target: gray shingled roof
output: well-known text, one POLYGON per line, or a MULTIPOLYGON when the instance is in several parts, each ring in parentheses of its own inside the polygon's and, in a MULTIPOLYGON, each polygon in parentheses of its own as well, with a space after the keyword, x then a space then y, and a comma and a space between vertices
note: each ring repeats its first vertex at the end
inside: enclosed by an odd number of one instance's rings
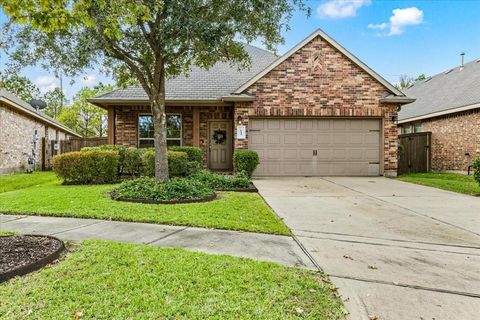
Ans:
POLYGON ((463 70, 459 66, 436 75, 424 81, 420 81, 416 83, 411 87, 402 91, 409 97, 417 99, 413 103, 402 106, 399 116, 400 121, 412 118, 426 116, 433 113, 445 111, 461 107, 480 103, 480 58, 464 65, 463 70))
MULTIPOLYGON (((270 52, 247 44, 243 45, 251 58, 251 65, 249 69, 239 71, 237 66, 226 63, 217 63, 207 71, 196 66, 192 67, 188 77, 183 75, 173 79, 168 79, 166 83, 166 100, 216 100, 223 96, 228 96, 240 86, 265 68, 279 57, 270 52)), ((95 98, 95 100, 105 99, 106 100, 114 99, 137 100, 149 100, 143 89, 139 86, 131 86, 123 89, 118 89, 95 98)))
POLYGON ((34 108, 31 105, 10 92, 4 89, 0 88, 0 97, 3 98, 11 103, 15 104, 18 107, 25 110, 41 121, 46 122, 70 134, 79 137, 81 136, 68 127, 62 124, 53 118, 47 115, 40 111, 38 111, 34 108))

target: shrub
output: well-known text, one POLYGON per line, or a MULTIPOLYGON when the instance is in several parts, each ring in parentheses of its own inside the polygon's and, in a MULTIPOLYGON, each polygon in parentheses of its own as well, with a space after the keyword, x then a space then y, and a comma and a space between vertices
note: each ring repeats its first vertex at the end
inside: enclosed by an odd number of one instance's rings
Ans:
POLYGON ((124 154, 124 159, 123 164, 120 171, 122 174, 134 176, 138 176, 142 171, 142 160, 141 155, 142 151, 140 149, 132 147, 130 147, 125 149, 124 154))
POLYGON ((124 165, 125 161, 126 147, 122 145, 106 144, 107 145, 102 145, 95 147, 85 147, 81 149, 82 152, 89 151, 96 151, 94 150, 101 151, 113 151, 117 152, 119 156, 119 160, 118 173, 122 174, 123 173, 124 165))
MULTIPOLYGON (((188 165, 187 154, 184 152, 180 152, 168 151, 168 159, 169 173, 170 177, 174 177, 185 176, 188 170, 188 165)), ((143 175, 151 177, 155 176, 155 150, 147 150, 142 153, 141 157, 142 167, 142 171, 143 175)))
POLYGON ((58 176, 64 179, 64 183, 73 184, 97 184, 110 183, 117 180, 119 157, 118 152, 114 151, 92 150, 88 151, 75 152, 71 152, 58 155, 53 158, 53 169, 58 176))
POLYGON ((144 177, 136 179, 125 181, 112 191, 113 198, 120 199, 124 198, 131 199, 165 201, 167 201, 201 199, 207 198, 213 195, 214 191, 208 186, 198 181, 191 181, 190 179, 182 178, 175 178, 163 183, 156 182, 154 178, 148 177, 144 177))
POLYGON ((203 154, 201 149, 197 147, 185 146, 174 146, 169 148, 169 150, 177 152, 184 152, 186 153, 188 157, 188 161, 193 161, 199 163, 201 166, 203 162, 203 154))
POLYGON ((479 184, 480 186, 480 157, 478 158, 476 158, 473 163, 474 177, 474 178, 479 184))
POLYGON ((258 155, 255 151, 251 150, 236 150, 233 155, 233 161, 234 171, 238 173, 244 172, 248 177, 251 177, 254 171, 259 163, 259 159, 258 155))
POLYGON ((233 176, 229 176, 213 173, 206 170, 203 170, 189 178, 192 180, 199 181, 209 186, 213 189, 218 190, 232 189, 243 188, 248 188, 250 185, 250 179, 246 175, 242 174, 233 176))

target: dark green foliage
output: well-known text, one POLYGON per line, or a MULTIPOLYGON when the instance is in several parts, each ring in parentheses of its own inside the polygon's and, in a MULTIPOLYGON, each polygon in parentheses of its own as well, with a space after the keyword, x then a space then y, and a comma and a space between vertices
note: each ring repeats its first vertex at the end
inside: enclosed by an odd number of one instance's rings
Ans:
POLYGON ((187 146, 174 146, 169 148, 169 150, 177 152, 184 152, 186 153, 188 157, 188 161, 193 161, 197 162, 201 164, 203 163, 203 154, 201 149, 197 147, 187 146))
POLYGON ((87 151, 97 150, 104 151, 116 151, 119 156, 119 162, 118 173, 122 173, 123 168, 125 160, 126 147, 122 145, 106 144, 107 145, 102 145, 95 147, 85 147, 81 149, 82 152, 87 151))
MULTIPOLYGON (((174 177, 181 177, 187 175, 189 162, 187 156, 186 152, 181 152, 169 151, 168 154, 169 176, 174 177)), ((141 157, 142 167, 142 173, 144 176, 155 177, 155 151, 152 149, 148 149, 142 153, 141 157)))
POLYGON ((70 184, 96 184, 111 183, 117 180, 119 157, 116 151, 91 150, 88 151, 64 153, 53 158, 53 169, 58 176, 64 179, 64 182, 70 184))
POLYGON ((480 157, 476 159, 475 159, 473 163, 474 177, 474 178, 479 184, 480 186, 480 157))
POLYGON ((124 161, 122 166, 121 169, 121 173, 125 175, 135 176, 139 176, 141 174, 142 170, 142 166, 141 149, 130 147, 125 149, 124 157, 124 161))
POLYGON ((153 177, 143 177, 137 179, 125 181, 113 190, 113 194, 117 198, 140 199, 162 201, 201 199, 214 195, 213 189, 199 181, 182 178, 174 178, 166 182, 157 182, 153 177))
POLYGON ((233 161, 234 171, 238 173, 244 172, 248 177, 251 177, 254 171, 259 163, 259 159, 258 155, 255 151, 251 150, 236 150, 233 155, 233 161))
POLYGON ((248 188, 250 185, 250 180, 247 176, 243 174, 232 176, 223 175, 210 172, 206 170, 203 170, 189 178, 192 180, 196 180, 208 185, 212 188, 216 190, 238 189, 243 188, 248 188))

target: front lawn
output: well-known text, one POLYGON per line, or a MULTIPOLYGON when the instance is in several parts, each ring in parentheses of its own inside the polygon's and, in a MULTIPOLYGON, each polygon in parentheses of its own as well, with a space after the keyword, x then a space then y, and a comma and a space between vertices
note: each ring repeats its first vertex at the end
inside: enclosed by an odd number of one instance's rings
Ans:
POLYGON ((460 174, 448 173, 419 173, 415 174, 408 174, 399 176, 397 179, 404 181, 451 191, 461 193, 472 195, 480 195, 480 187, 478 183, 473 179, 473 176, 468 176, 460 174))
MULTIPOLYGON (((272 211, 257 193, 220 192, 218 200, 202 203, 167 205, 140 204, 115 201, 110 199, 108 193, 116 185, 74 186, 63 186, 58 178, 51 181, 8 192, 0 193, 0 212, 15 214, 25 214, 87 218, 107 219, 127 221, 145 222, 213 228, 290 235, 290 231, 284 224, 272 211)), ((50 176, 52 173, 39 173, 31 177, 39 178, 43 174, 50 176)))
POLYGON ((345 312, 341 302, 323 275, 305 270, 284 267, 276 264, 233 257, 190 252, 183 250, 99 241, 84 241, 80 247, 57 264, 30 275, 15 278, 0 285, 0 319, 203 319, 293 319, 297 318, 320 319, 343 319, 345 312))
POLYGON ((36 173, 28 174, 24 173, 20 174, 0 175, 0 193, 21 189, 37 185, 40 185, 48 182, 57 181, 58 179, 53 172, 34 172, 36 173))

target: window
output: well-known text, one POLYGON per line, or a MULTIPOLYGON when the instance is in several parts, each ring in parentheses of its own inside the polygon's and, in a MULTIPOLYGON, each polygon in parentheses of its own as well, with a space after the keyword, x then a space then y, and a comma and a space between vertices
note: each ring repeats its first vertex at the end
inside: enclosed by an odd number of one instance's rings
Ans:
POLYGON ((422 132, 422 123, 415 123, 414 126, 414 133, 422 132))
MULTIPOLYGON (((138 119, 139 143, 139 147, 154 147, 154 132, 153 119, 152 115, 140 115, 138 119)), ((167 146, 180 146, 182 143, 182 118, 180 114, 167 114, 167 146)))
POLYGON ((403 134, 407 134, 411 133, 411 130, 410 125, 406 125, 404 126, 403 127, 403 134))

